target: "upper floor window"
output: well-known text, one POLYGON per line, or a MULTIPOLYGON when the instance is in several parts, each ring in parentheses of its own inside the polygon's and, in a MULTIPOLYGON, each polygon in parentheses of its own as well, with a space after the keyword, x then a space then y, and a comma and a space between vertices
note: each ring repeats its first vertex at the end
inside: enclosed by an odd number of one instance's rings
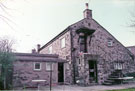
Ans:
POLYGON ((131 51, 131 48, 128 48, 129 51, 131 51))
POLYGON ((34 63, 34 70, 41 70, 41 63, 34 63))
POLYGON ((64 48, 65 46, 65 38, 62 38, 61 41, 61 48, 64 48))
POLYGON ((108 44, 106 44, 110 47, 113 46, 113 41, 112 40, 108 40, 108 44))
POLYGON ((48 52, 49 50, 49 54, 53 53, 52 52, 52 46, 50 46, 48 52))

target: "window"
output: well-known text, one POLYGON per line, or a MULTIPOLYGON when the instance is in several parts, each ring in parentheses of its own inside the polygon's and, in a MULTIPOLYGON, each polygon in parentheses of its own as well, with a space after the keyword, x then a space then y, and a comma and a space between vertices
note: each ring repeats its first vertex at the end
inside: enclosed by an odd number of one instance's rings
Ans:
POLYGON ((34 70, 41 70, 41 63, 34 63, 34 70))
POLYGON ((53 70, 53 63, 48 62, 47 64, 46 62, 46 70, 48 71, 53 70))
POLYGON ((79 57, 78 62, 78 66, 81 66, 81 59, 79 57))
POLYGON ((90 22, 89 24, 88 22, 88 26, 91 26, 90 22))
POLYGON ((49 50, 49 54, 52 54, 52 46, 50 46, 48 52, 49 50))
POLYGON ((115 63, 114 66, 115 70, 122 70, 123 68, 123 64, 121 63, 115 63))
POLYGON ((61 48, 64 48, 65 46, 65 38, 62 38, 61 41, 61 48))
POLYGON ((131 48, 128 48, 129 51, 131 51, 131 48))
POLYGON ((112 40, 108 40, 108 45, 109 47, 113 46, 113 41, 112 40))

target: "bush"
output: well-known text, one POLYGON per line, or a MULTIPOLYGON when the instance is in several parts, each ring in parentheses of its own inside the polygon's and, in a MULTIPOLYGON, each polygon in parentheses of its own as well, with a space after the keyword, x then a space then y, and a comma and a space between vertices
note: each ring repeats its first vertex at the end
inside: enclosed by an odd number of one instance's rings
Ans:
POLYGON ((131 72, 133 73, 129 73, 125 74, 126 76, 133 77, 135 78, 135 72, 131 72))
POLYGON ((3 86, 4 88, 1 77, 0 79, 0 90, 2 90, 4 89, 3 86))

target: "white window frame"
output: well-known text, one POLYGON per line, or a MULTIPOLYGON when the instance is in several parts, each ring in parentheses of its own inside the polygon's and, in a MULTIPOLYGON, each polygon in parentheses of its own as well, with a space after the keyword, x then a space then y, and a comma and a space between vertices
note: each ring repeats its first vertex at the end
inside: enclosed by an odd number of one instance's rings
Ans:
POLYGON ((34 70, 40 71, 41 69, 41 63, 39 62, 35 62, 34 65, 34 70), (35 68, 37 63, 40 64, 40 69, 37 69, 35 68))
POLYGON ((110 47, 114 46, 113 45, 113 41, 112 40, 108 40, 107 45, 110 47))
POLYGON ((132 51, 131 48, 128 48, 129 51, 132 51))
POLYGON ((123 64, 121 63, 115 63, 114 66, 115 70, 122 70, 123 68, 123 64))
POLYGON ((52 49, 53 51, 52 46, 51 46, 48 48, 49 54, 52 54, 52 49))
POLYGON ((49 62, 46 62, 46 71, 50 71, 53 70, 53 63, 49 62), (51 66, 52 64, 52 68, 51 70, 51 66))
POLYGON ((61 40, 61 48, 64 48, 66 45, 66 40, 64 36, 61 40))

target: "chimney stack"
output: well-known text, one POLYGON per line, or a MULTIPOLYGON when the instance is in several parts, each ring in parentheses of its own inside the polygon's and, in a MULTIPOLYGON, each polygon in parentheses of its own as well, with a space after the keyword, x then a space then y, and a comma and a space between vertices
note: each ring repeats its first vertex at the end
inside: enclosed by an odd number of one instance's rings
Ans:
POLYGON ((37 44, 37 51, 38 53, 41 46, 40 44, 37 44))
POLYGON ((36 50, 34 49, 32 49, 32 53, 36 53, 36 50))
POLYGON ((86 4, 86 8, 83 13, 84 13, 84 18, 87 18, 92 19, 92 10, 89 9, 89 6, 87 2, 86 4))

